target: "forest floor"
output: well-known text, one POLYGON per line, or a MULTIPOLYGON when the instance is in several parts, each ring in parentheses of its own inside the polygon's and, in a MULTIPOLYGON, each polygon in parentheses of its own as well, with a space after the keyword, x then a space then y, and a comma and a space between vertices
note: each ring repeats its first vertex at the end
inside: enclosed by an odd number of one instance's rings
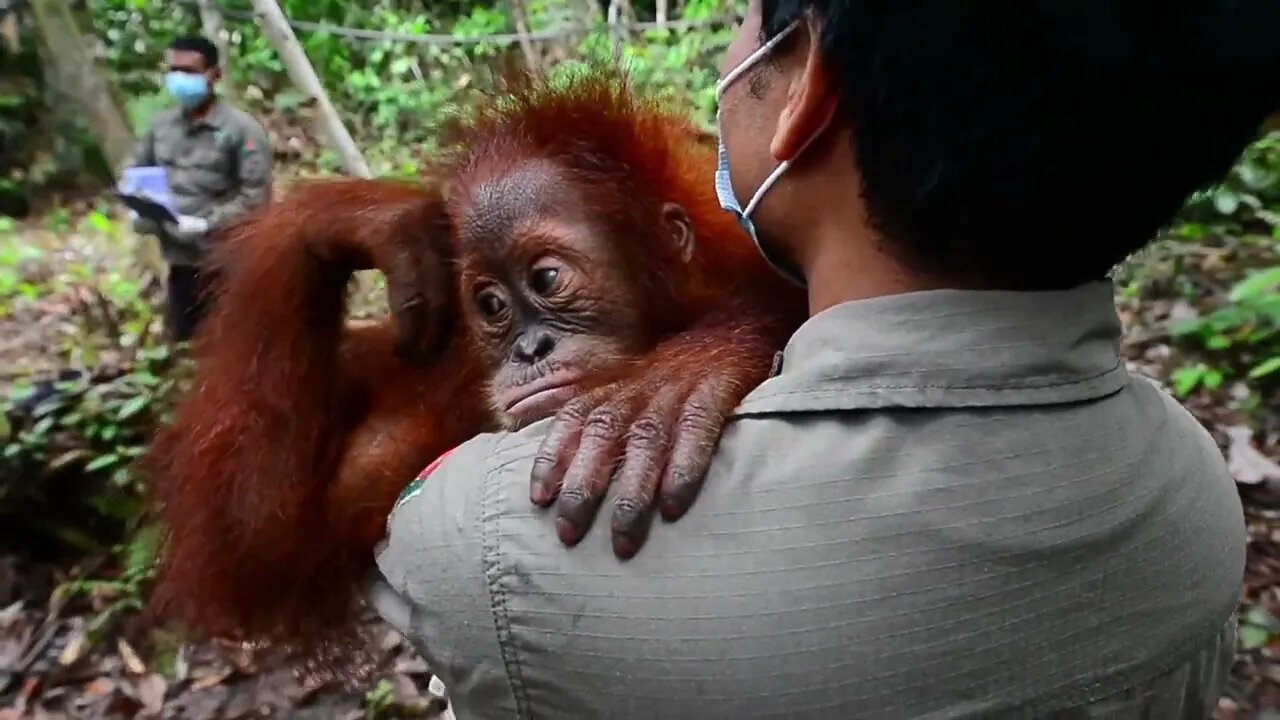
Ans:
MULTIPOLYGON (((431 676, 426 664, 390 629, 370 619, 370 628, 381 648, 379 671, 357 690, 307 681, 289 668, 237 646, 219 644, 185 647, 165 636, 146 633, 135 626, 136 599, 117 583, 89 584, 88 591, 71 594, 55 590, 73 579, 99 577, 104 568, 85 560, 35 559, 25 548, 0 547, 0 719, 80 717, 246 718, 251 717, 331 718, 433 717, 442 707, 429 688, 431 676)), ((1250 398, 1247 388, 1227 378, 1217 389, 1192 392, 1183 402, 1218 440, 1230 464, 1246 506, 1251 540, 1242 603, 1241 647, 1227 694, 1220 703, 1218 720, 1280 720, 1280 504, 1280 405, 1275 398, 1250 398)), ((1209 246, 1156 247, 1124 271, 1118 298, 1125 331, 1124 352, 1133 371, 1169 384, 1176 368, 1204 360, 1172 339, 1169 324, 1214 307, 1244 268, 1275 264, 1274 249, 1231 243, 1209 246)), ((35 316, 12 318, 0 331, 1 366, 34 369, 33 355, 61 341, 58 326, 78 301, 73 294, 43 299, 35 316), (42 337, 42 323, 52 335, 42 337)))
POLYGON ((273 658, 262 657, 249 648, 227 642, 181 647, 168 636, 142 633, 126 617, 112 637, 91 644, 85 639, 115 598, 108 592, 70 600, 50 591, 61 569, 35 566, 16 557, 0 557, 0 596, 16 594, 21 599, 0 611, 0 720, 60 720, 64 718, 181 718, 203 720, 267 717, 306 720, 378 720, 397 717, 440 718, 445 703, 432 684, 428 666, 395 631, 375 619, 367 623, 379 651, 377 668, 368 681, 360 685, 318 681, 273 658))

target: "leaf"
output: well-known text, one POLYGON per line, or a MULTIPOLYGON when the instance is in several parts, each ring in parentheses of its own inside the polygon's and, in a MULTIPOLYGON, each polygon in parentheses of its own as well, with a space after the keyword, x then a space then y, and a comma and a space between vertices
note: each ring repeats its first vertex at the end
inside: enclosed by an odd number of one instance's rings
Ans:
POLYGON ((1239 628, 1239 644, 1243 650, 1254 650, 1265 646, 1269 640, 1270 634, 1266 629, 1257 627, 1252 625, 1242 624, 1239 628))
POLYGON ((87 684, 82 690, 82 695, 88 700, 92 700, 109 695, 115 690, 115 682, 109 678, 103 677, 99 677, 87 684))
POLYGON ((226 669, 215 673, 210 674, 195 680, 191 683, 190 688, 193 691, 200 691, 220 684, 232 675, 234 671, 230 669, 226 669))
POLYGON ((75 633, 59 655, 58 660, 59 664, 65 667, 69 667, 73 665, 83 657, 88 645, 87 630, 81 629, 75 633))
POLYGON ((142 704, 141 716, 157 717, 162 713, 167 688, 167 684, 161 675, 153 673, 139 679, 135 683, 139 700, 142 704))
POLYGON ((1280 369, 1280 356, 1275 356, 1257 365, 1249 371, 1248 376, 1251 380, 1263 377, 1280 369))
POLYGON ((118 462, 121 458, 115 453, 108 453, 98 457, 86 464, 83 472, 90 473, 104 469, 118 462))
POLYGON ((134 536, 125 546, 123 561, 126 573, 135 575, 143 573, 149 569, 156 555, 159 546, 160 528, 153 524, 140 528, 134 536))
POLYGON ((62 453, 50 461, 46 465, 46 471, 51 473, 59 471, 76 463, 81 462, 90 456, 90 452, 83 448, 75 448, 62 453))
POLYGON ((127 641, 122 638, 117 640, 117 650, 126 671, 134 675, 144 675, 148 669, 136 652, 127 641))
POLYGON ((1211 391, 1216 390, 1221 387, 1224 380, 1224 375, 1221 371, 1214 369, 1210 369, 1203 374, 1202 382, 1205 388, 1211 391))
POLYGON ((1227 452, 1228 468, 1236 482, 1247 485, 1280 481, 1280 465, 1268 458, 1252 445, 1252 430, 1244 426, 1233 426, 1223 429, 1229 440, 1227 452))
POLYGON ((99 232, 108 233, 113 229, 114 225, 110 219, 102 213, 96 210, 88 214, 87 219, 89 225, 99 232))
POLYGON ((52 428, 56 421, 56 417, 52 416, 46 416, 40 420, 32 427, 31 434, 38 436, 46 435, 52 428))
POLYGON ((1252 273, 1232 287, 1229 296, 1231 302, 1238 303, 1256 298, 1266 292, 1274 290, 1280 283, 1280 265, 1261 271, 1252 273))
POLYGON ((1271 632, 1276 633, 1280 633, 1280 619, 1278 619, 1263 606, 1258 605, 1254 605, 1247 610, 1243 619, 1245 623, 1266 629, 1271 632))
POLYGON ((1232 345, 1230 338, 1224 335, 1219 334, 1209 337, 1205 342, 1205 347, 1210 350, 1220 351, 1228 349, 1232 345))
POLYGON ((122 422, 138 414, 141 410, 145 408, 150 400, 150 396, 146 394, 141 394, 132 398, 123 405, 117 413, 117 420, 122 422))
POLYGON ((1191 393, 1199 384, 1203 377, 1206 370, 1207 369, 1200 365, 1178 368, 1170 377, 1175 394, 1180 397, 1184 397, 1191 393))
POLYGON ((1220 214, 1230 216, 1236 212, 1240 203, 1239 197, 1233 193, 1225 189, 1220 189, 1213 196, 1214 207, 1220 214))

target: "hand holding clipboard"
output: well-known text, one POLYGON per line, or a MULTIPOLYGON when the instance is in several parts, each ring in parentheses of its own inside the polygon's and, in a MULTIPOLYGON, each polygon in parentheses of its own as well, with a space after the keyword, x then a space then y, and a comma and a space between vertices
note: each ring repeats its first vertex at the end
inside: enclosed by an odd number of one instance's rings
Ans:
POLYGON ((178 222, 176 215, 166 206, 152 200, 146 196, 129 194, 118 191, 114 193, 126 206, 140 217, 162 224, 178 222))
POLYGON ((164 168, 155 166, 127 167, 123 172, 115 194, 126 206, 140 217, 153 221, 162 225, 168 223, 178 223, 178 216, 172 206, 171 195, 167 180, 167 173, 164 168))

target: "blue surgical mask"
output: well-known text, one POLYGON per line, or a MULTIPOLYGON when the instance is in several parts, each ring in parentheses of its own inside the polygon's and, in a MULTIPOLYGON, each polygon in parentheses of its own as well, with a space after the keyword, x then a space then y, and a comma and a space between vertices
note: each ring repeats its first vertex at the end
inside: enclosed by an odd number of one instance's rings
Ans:
POLYGON ((798 20, 787 27, 755 51, 717 83, 716 90, 717 105, 718 163, 715 180, 716 191, 721 207, 736 216, 740 224, 753 240, 761 254, 774 270, 788 280, 801 287, 805 286, 805 280, 775 258, 761 242, 750 216, 766 193, 792 164, 794 158, 783 161, 765 180, 750 199, 745 208, 740 205, 732 187, 729 168, 729 160, 720 123, 720 102, 726 89, 799 26, 798 20))
POLYGON ((190 109, 200 106, 209 96, 209 84, 207 79, 204 75, 178 71, 169 71, 165 77, 165 87, 169 94, 185 108, 190 109))

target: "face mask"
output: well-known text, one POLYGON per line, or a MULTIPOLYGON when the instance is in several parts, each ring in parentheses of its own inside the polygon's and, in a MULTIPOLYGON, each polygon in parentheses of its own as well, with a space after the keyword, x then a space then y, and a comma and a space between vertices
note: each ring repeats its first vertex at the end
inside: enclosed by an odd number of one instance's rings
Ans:
POLYGON ((165 77, 165 86, 170 95, 184 107, 190 109, 198 106, 208 97, 209 85, 204 75, 177 71, 170 71, 165 77))
POLYGON ((793 159, 783 161, 765 180, 752 197, 745 208, 741 207, 734 193, 730 180, 729 161, 720 124, 720 102, 726 89, 800 25, 797 20, 755 51, 717 83, 716 90, 717 105, 718 163, 715 180, 716 191, 721 207, 736 216, 740 224, 750 236, 761 254, 774 270, 793 283, 805 287, 804 279, 775 259, 761 242, 750 216, 766 193, 792 164, 793 159))

